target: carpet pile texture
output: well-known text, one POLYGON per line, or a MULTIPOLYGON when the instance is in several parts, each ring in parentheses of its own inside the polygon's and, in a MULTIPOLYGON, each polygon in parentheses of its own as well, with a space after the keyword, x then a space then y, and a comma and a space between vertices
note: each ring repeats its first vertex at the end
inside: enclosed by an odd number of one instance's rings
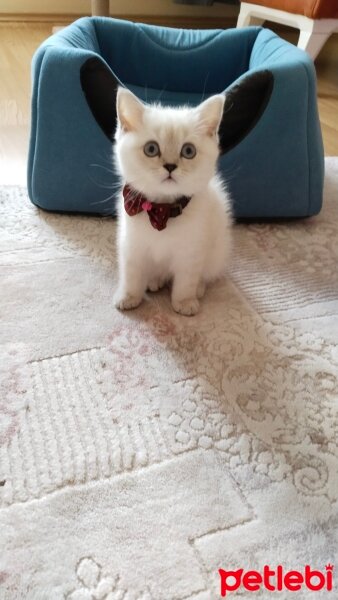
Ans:
MULTIPOLYGON (((326 159, 325 204, 320 216, 294 222, 235 225, 233 260, 228 278, 209 288, 197 317, 186 318, 172 312, 167 290, 149 296, 138 310, 122 314, 113 308, 112 297, 116 281, 115 244, 116 223, 113 219, 47 214, 31 206, 24 188, 2 187, 0 249, 2 330, 0 352, 1 393, 0 406, 0 598, 4 600, 216 600, 221 597, 219 570, 253 569, 261 571, 265 564, 303 571, 305 564, 324 572, 327 563, 338 564, 338 159, 326 159)), ((242 587, 226 597, 270 599, 272 593, 264 588, 250 595, 242 587)), ((324 589, 313 594, 316 600, 326 600, 336 596, 324 589)), ((294 597, 305 600, 313 596, 304 586, 294 597)), ((277 597, 286 598, 293 594, 283 591, 277 597)))

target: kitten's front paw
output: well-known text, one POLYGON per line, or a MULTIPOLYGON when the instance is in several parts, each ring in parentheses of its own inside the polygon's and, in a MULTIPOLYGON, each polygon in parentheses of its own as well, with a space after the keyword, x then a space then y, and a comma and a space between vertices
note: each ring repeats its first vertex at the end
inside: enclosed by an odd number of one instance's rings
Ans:
POLYGON ((132 294, 126 293, 122 293, 117 291, 114 296, 114 304, 117 309, 122 310, 129 310, 135 308, 141 304, 142 300, 142 296, 137 296, 132 294))
POLYGON ((196 315, 199 309, 199 302, 197 298, 189 298, 184 300, 176 301, 172 300, 172 305, 174 310, 179 313, 186 316, 191 316, 196 315))

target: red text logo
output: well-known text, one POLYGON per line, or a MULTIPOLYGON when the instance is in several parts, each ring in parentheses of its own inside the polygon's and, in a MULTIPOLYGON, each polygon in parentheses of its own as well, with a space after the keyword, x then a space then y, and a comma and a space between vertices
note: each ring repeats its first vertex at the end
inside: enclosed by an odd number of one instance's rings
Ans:
POLYGON ((227 571, 219 568, 221 597, 225 597, 232 592, 237 590, 241 587, 248 591, 253 592, 260 590, 262 587, 270 591, 280 591, 284 590, 293 591, 297 591, 305 587, 311 591, 318 591, 324 589, 328 591, 332 591, 333 585, 333 565, 329 564, 325 566, 325 572, 314 570, 308 565, 306 565, 303 572, 293 570, 285 572, 283 566, 279 565, 273 570, 265 564, 262 572, 253 570, 245 571, 242 568, 235 571, 227 571))

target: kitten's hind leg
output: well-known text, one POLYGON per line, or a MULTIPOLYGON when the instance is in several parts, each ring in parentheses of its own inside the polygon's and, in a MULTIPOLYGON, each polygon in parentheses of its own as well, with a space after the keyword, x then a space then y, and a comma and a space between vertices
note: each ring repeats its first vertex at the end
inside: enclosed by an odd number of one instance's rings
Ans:
POLYGON ((202 299, 204 296, 206 289, 206 283, 201 279, 198 284, 197 291, 197 297, 198 299, 202 299))
POLYGON ((147 289, 152 292, 156 292, 163 288, 166 284, 167 282, 166 278, 162 277, 157 277, 150 279, 150 280, 148 284, 147 289))

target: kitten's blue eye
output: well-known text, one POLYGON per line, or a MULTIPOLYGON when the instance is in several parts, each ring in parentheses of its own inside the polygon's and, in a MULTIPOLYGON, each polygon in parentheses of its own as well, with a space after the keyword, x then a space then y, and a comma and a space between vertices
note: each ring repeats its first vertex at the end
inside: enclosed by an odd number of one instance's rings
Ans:
POLYGON ((181 152, 181 156, 187 159, 191 159, 195 157, 196 155, 196 150, 195 146, 191 143, 185 143, 182 147, 181 152))
POLYGON ((149 157, 153 157, 160 156, 160 149, 158 144, 154 141, 150 141, 146 143, 144 147, 144 151, 145 155, 149 157))

